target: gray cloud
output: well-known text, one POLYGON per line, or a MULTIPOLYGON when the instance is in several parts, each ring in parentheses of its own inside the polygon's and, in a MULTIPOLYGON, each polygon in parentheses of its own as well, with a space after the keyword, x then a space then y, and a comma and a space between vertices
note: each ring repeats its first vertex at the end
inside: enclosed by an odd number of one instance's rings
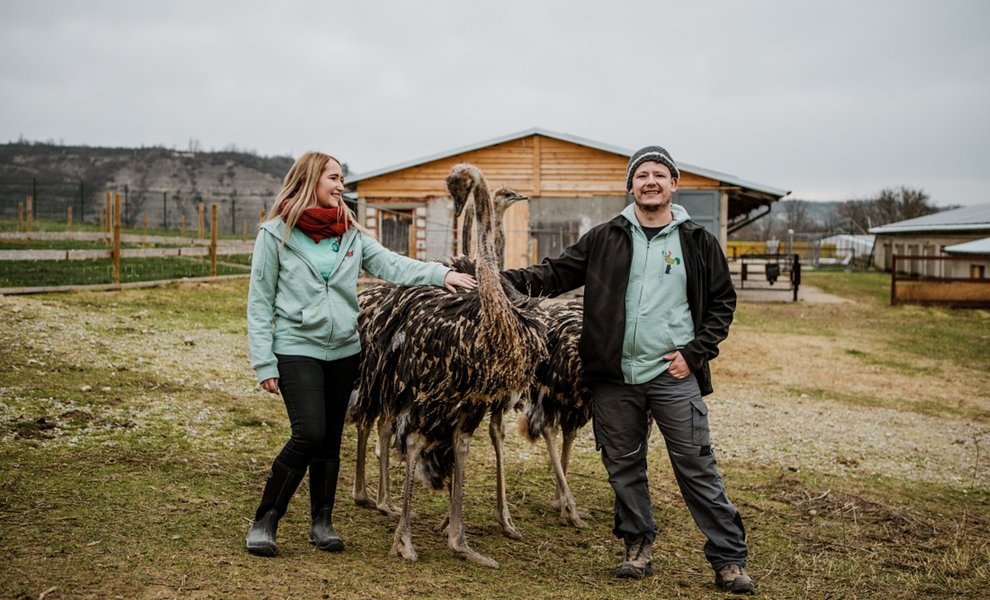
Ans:
POLYGON ((864 197, 884 187, 904 184, 926 189, 938 204, 986 202, 990 179, 983 164, 990 151, 990 39, 982 32, 990 7, 979 0, 832 1, 731 0, 603 3, 586 1, 380 2, 89 1, 6 0, 0 11, 0 141, 62 139, 66 144, 186 146, 193 137, 206 149, 233 145, 267 154, 297 154, 312 147, 331 152, 363 171, 537 126, 630 148, 661 142, 681 160, 791 190, 796 197, 830 199, 864 197))

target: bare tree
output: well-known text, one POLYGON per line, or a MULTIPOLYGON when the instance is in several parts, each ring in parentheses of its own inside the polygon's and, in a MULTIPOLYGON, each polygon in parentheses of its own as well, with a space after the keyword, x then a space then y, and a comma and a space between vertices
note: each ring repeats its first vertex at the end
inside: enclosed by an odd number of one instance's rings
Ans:
POLYGON ((930 203, 930 198, 927 193, 922 190, 902 186, 898 188, 884 188, 873 198, 846 202, 839 207, 839 212, 842 218, 848 220, 858 232, 863 233, 867 232, 869 228, 909 219, 937 212, 937 208, 930 203))

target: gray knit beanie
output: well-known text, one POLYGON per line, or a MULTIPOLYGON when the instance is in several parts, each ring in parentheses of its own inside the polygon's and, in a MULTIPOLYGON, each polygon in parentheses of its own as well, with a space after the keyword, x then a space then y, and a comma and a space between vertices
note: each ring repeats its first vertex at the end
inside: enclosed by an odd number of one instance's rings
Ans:
POLYGON ((675 163, 670 155, 664 148, 657 146, 647 146, 635 152, 630 159, 628 163, 626 177, 626 185, 627 191, 632 189, 633 174, 642 163, 650 161, 660 163, 665 165, 670 169, 672 177, 679 178, 679 171, 675 163))

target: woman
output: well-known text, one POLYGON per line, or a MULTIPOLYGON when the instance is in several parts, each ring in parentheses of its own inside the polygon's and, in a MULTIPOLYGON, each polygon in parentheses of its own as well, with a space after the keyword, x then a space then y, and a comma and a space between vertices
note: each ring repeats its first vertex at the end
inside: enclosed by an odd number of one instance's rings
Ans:
POLYGON ((361 268, 377 277, 400 285, 439 284, 450 290, 475 288, 475 278, 437 263, 424 263, 388 251, 354 221, 354 216, 343 201, 344 179, 340 162, 325 154, 310 151, 298 159, 289 171, 266 222, 261 225, 254 250, 247 314, 250 355, 261 387, 272 394, 281 392, 288 414, 292 434, 273 464, 245 544, 251 553, 272 557, 278 552, 275 540, 278 523, 308 467, 310 474, 311 526, 310 541, 323 551, 342 551, 343 543, 332 527, 332 512, 339 469, 339 451, 348 399, 357 375, 359 356, 357 281, 361 268))

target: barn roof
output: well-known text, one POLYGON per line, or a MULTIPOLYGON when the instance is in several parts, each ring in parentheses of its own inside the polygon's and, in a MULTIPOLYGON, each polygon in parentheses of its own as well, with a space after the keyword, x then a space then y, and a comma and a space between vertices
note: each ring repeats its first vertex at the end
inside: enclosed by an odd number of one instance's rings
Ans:
POLYGON ((990 237, 944 247, 945 253, 952 254, 979 255, 990 255, 990 237))
MULTIPOLYGON (((532 128, 526 130, 479 142, 381 168, 346 177, 348 185, 397 171, 487 147, 537 135, 616 154, 628 158, 636 151, 568 134, 555 132, 539 128, 532 128)), ((746 180, 733 175, 685 163, 678 162, 678 166, 681 170, 719 181, 725 184, 745 188, 780 198, 788 195, 791 191, 746 180)))
POLYGON ((990 231, 990 204, 978 204, 940 212, 881 226, 870 228, 869 233, 876 234, 929 233, 969 231, 990 231))

